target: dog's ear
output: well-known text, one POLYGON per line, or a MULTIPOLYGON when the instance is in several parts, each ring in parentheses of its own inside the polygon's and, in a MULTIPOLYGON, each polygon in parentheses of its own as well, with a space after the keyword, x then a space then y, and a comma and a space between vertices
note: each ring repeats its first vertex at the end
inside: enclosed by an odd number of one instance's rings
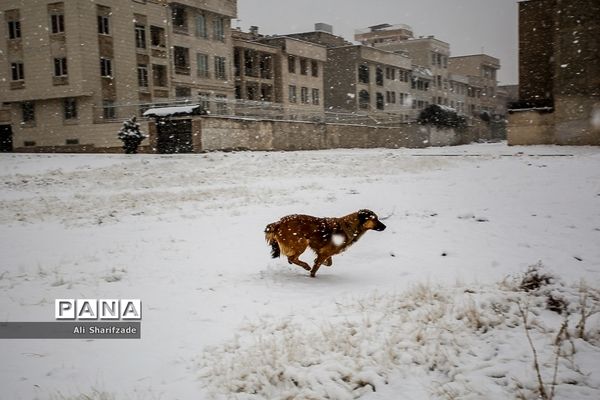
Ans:
POLYGON ((358 211, 358 219, 361 224, 363 224, 369 219, 372 214, 372 212, 368 210, 364 209, 358 211))

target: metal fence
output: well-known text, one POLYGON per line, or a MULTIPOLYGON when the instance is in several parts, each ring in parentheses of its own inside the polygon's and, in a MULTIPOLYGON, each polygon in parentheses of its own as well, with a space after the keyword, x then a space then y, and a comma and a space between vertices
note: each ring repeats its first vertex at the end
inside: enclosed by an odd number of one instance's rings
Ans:
POLYGON ((298 105, 286 105, 271 102, 205 97, 200 97, 193 99, 189 98, 147 103, 131 103, 119 104, 107 103, 94 108, 94 118, 96 123, 120 122, 134 116, 144 120, 143 113, 150 108, 183 106, 187 105, 198 104, 211 115, 218 116, 257 119, 288 120, 312 122, 363 125, 390 126, 411 122, 415 118, 415 110, 406 109, 406 113, 394 113, 377 110, 372 112, 356 112, 326 111, 319 107, 298 105))

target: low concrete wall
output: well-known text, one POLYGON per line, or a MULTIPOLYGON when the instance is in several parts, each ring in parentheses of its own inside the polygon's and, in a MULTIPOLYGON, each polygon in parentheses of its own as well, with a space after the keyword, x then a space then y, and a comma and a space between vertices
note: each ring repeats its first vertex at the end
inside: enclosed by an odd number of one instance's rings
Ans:
POLYGON ((554 101, 554 110, 550 112, 543 112, 532 110, 512 112, 508 117, 508 145, 546 144, 569 145, 600 145, 600 123, 596 122, 600 114, 600 99, 582 96, 566 95, 556 97, 554 101))
MULTIPOLYGON (((380 127, 288 121, 264 120, 251 120, 211 117, 202 118, 200 131, 202 150, 206 151, 225 150, 309 150, 340 148, 398 148, 405 147, 412 148, 427 147, 431 144, 430 128, 414 124, 406 124, 396 127, 380 127)), ((434 136, 436 145, 450 145, 458 143, 457 135, 452 131, 435 130, 434 136)))
POLYGON ((509 114, 507 130, 507 138, 509 146, 510 145, 555 144, 554 135, 554 113, 541 113, 537 111, 520 111, 509 114))

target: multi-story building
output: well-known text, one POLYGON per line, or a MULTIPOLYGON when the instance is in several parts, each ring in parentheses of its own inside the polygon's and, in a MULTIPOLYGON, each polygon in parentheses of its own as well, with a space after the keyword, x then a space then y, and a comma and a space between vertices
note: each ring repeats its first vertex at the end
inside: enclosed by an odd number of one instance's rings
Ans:
POLYGON ((420 113, 423 109, 430 105, 432 98, 430 92, 430 88, 432 87, 433 79, 433 75, 429 69, 418 65, 412 65, 411 90, 409 97, 409 105, 411 106, 410 121, 414 121, 417 120, 420 113))
POLYGON ((596 0, 574 0, 570 1, 548 0, 531 0, 519 2, 519 104, 514 104, 509 116, 508 138, 509 144, 537 144, 548 143, 563 144, 600 145, 600 32, 600 3, 596 0))
POLYGON ((350 46, 335 47, 327 49, 328 61, 325 72, 325 84, 328 89, 326 93, 325 101, 327 110, 355 112, 356 111, 373 113, 382 112, 398 114, 400 121, 406 121, 411 113, 411 104, 410 100, 412 69, 411 60, 403 55, 385 51, 362 45, 352 45, 350 46))
POLYGON ((383 24, 372 26, 365 29, 359 29, 355 31, 354 39, 364 45, 372 46, 378 43, 395 42, 407 40, 413 38, 413 31, 410 26, 403 24, 399 24, 393 25, 385 23, 383 24))
POLYGON ((497 83, 497 71, 501 67, 498 59, 485 54, 450 57, 448 66, 451 73, 454 74, 467 75, 469 82, 468 94, 469 100, 469 112, 472 114, 483 112, 494 114, 496 110, 498 102, 496 97, 497 83))
POLYGON ((276 60, 274 67, 275 77, 275 99, 283 105, 284 111, 284 117, 289 118, 321 119, 324 111, 325 90, 324 92, 325 66, 327 59, 327 50, 324 46, 288 36, 271 36, 258 39, 260 43, 275 47, 280 50, 280 55, 276 60))
POLYGON ((470 109, 471 104, 469 94, 472 93, 472 88, 469 84, 469 78, 465 75, 450 73, 449 76, 450 89, 449 94, 449 106, 457 111, 460 115, 469 115, 471 108, 470 109))
POLYGON ((163 0, 100 0, 93 2, 85 0, 23 2, 15 0, 0 0, 0 9, 4 17, 0 32, 5 39, 0 41, 0 100, 5 110, 0 115, 3 132, 10 131, 14 147, 26 150, 64 146, 73 149, 87 147, 115 147, 121 145, 114 133, 119 128, 109 128, 104 124, 138 114, 145 103, 165 101, 177 97, 194 98, 200 95, 220 99, 233 98, 234 88, 232 77, 233 49, 230 31, 231 19, 237 15, 237 0, 207 0, 203 1, 181 0, 174 2, 163 0))
POLYGON ((403 51, 417 65, 427 68, 432 74, 432 79, 430 89, 430 100, 431 104, 449 105, 449 79, 448 61, 450 53, 450 48, 449 44, 432 36, 396 41, 385 41, 383 42, 373 41, 372 45, 380 49, 395 52, 403 51))
POLYGON ((414 113, 411 108, 411 83, 412 69, 411 60, 403 54, 386 51, 363 45, 354 45, 342 38, 333 34, 330 26, 319 24, 322 29, 309 32, 290 34, 289 36, 322 45, 327 47, 327 60, 324 71, 325 99, 325 109, 334 112, 385 113, 394 113, 400 121, 408 121, 414 113))

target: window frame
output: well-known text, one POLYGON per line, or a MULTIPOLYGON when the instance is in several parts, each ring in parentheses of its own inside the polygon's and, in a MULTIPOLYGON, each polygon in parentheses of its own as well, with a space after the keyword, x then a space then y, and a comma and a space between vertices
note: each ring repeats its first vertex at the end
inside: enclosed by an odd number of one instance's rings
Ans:
POLYGON ((149 86, 149 77, 148 64, 139 64, 138 62, 137 66, 137 70, 138 86, 141 88, 148 88, 149 86))
POLYGON ((112 59, 107 57, 100 57, 100 76, 104 78, 113 78, 113 76, 112 59))
POLYGON ((68 75, 68 71, 67 58, 65 57, 56 57, 53 59, 54 63, 54 77, 67 77, 68 75))
POLYGON ((65 33, 65 31, 64 12, 52 12, 50 15, 51 34, 61 34, 65 33))
POLYGON ((227 57, 215 56, 214 57, 215 75, 215 79, 220 80, 227 80, 227 57))
POLYGON ((111 28, 110 25, 110 17, 107 15, 97 15, 98 29, 98 34, 103 35, 110 35, 111 28))
POLYGON ((12 62, 10 65, 11 73, 11 77, 13 82, 17 82, 24 81, 25 79, 24 68, 24 64, 21 60, 16 62, 12 62))
POLYGON ((136 49, 147 49, 146 27, 146 25, 136 23, 134 26, 135 34, 135 45, 136 49))
POLYGON ((21 21, 17 19, 12 19, 7 21, 9 37, 10 41, 11 40, 21 39, 22 35, 21 28, 21 21))
POLYGON ((67 97, 63 99, 63 120, 68 121, 77 120, 78 116, 77 99, 73 97, 67 97))

